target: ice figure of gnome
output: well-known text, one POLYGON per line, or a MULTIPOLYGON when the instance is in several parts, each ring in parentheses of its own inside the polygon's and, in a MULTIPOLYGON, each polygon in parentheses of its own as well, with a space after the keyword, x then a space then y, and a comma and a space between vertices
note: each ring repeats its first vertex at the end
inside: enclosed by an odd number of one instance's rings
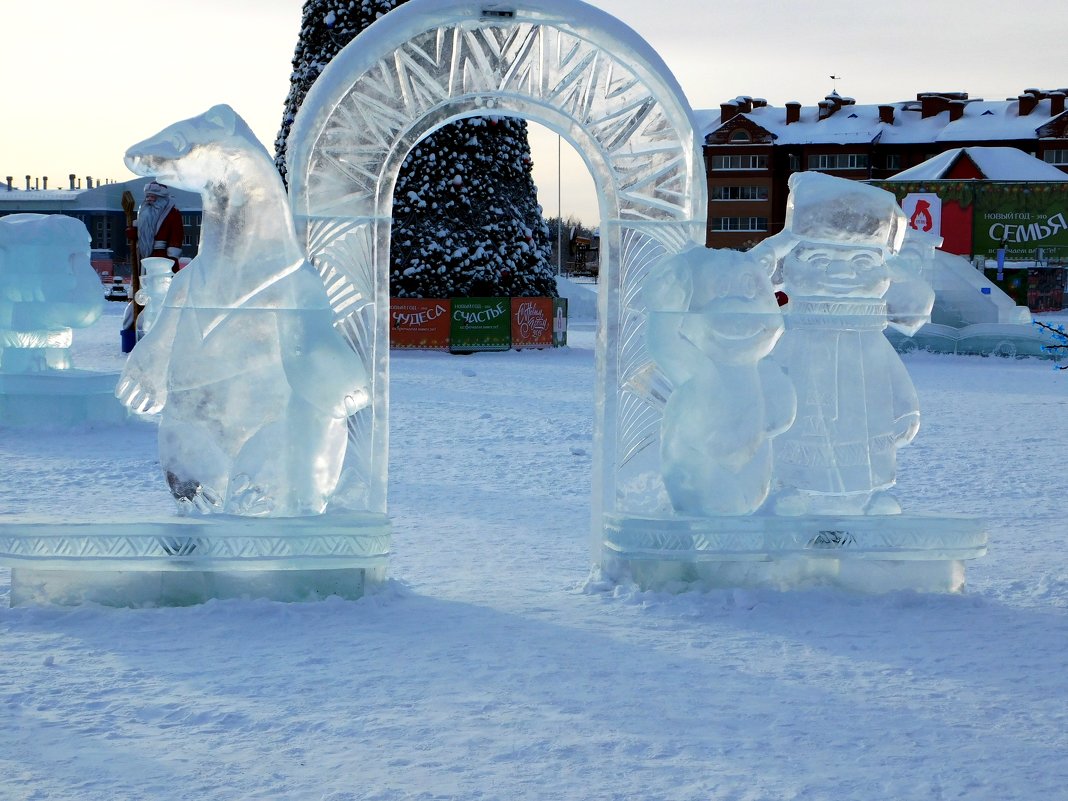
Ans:
POLYGON ((69 216, 23 213, 0 217, 0 373, 36 373, 70 369, 72 365, 69 352, 72 341, 72 328, 92 325, 102 314, 104 304, 102 283, 90 263, 90 234, 82 222, 69 216))
POLYGON ((916 393, 903 363, 883 333, 888 324, 910 334, 929 318, 934 293, 916 272, 887 263, 901 248, 906 222, 892 194, 870 186, 813 172, 792 175, 785 227, 775 247, 790 246, 781 263, 783 287, 790 299, 785 316, 786 330, 772 358, 783 365, 796 388, 798 409, 794 424, 775 441, 775 512, 782 514, 897 514, 901 507, 887 491, 896 481, 896 449, 912 441, 919 428, 919 408, 916 393))
POLYGON ((793 389, 780 368, 765 359, 783 333, 783 318, 773 293, 769 270, 774 264, 745 253, 696 246, 670 257, 656 267, 647 280, 648 346, 653 358, 674 387, 664 409, 661 436, 661 473, 675 512, 696 516, 743 515, 755 511, 769 494, 772 466, 771 439, 791 425, 795 408, 793 389))
POLYGON ((203 215, 199 255, 176 275, 150 331, 132 351, 116 393, 129 408, 142 413, 162 411, 159 433, 160 461, 170 488, 181 510, 275 517, 317 514, 323 512, 339 480, 347 439, 347 417, 369 403, 368 378, 361 362, 332 325, 332 313, 320 278, 298 245, 284 189, 270 157, 243 120, 229 106, 216 106, 199 116, 175 124, 127 150, 125 162, 132 171, 165 184, 202 193, 203 215))

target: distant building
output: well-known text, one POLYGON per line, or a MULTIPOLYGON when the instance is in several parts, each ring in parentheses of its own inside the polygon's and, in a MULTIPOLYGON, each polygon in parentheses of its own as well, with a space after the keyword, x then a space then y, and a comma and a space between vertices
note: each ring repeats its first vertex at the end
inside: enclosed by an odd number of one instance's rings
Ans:
POLYGON ((924 92, 914 101, 858 106, 853 99, 833 93, 808 108, 794 101, 779 109, 758 98, 740 97, 722 104, 719 110, 696 111, 703 138, 708 192, 708 225, 705 243, 711 247, 747 248, 783 229, 790 174, 805 170, 817 170, 848 179, 871 181, 885 180, 943 153, 961 148, 996 146, 1013 148, 1068 175, 1068 115, 1065 110, 1066 89, 1048 90, 1029 89, 1017 97, 1001 101, 971 100, 965 92, 924 92))
POLYGON ((895 194, 913 226, 944 237, 941 250, 968 257, 1020 305, 1027 305, 1033 312, 1062 309, 1068 259, 1068 174, 1013 147, 971 147, 951 149, 888 179, 870 182, 895 194))
MULTIPOLYGON (((63 214, 81 220, 90 232, 93 264, 105 281, 112 275, 128 276, 130 272, 130 253, 125 235, 126 217, 120 201, 124 192, 129 190, 139 208, 143 200, 143 189, 149 179, 139 178, 119 183, 94 184, 91 176, 85 179, 86 187, 82 189, 80 180, 70 174, 68 189, 48 189, 48 178, 41 183, 26 175, 26 189, 16 188, 10 176, 0 187, 0 216, 17 213, 63 214)), ((176 205, 183 215, 184 231, 183 258, 195 257, 199 245, 202 214, 200 194, 173 189, 173 195, 176 205)))

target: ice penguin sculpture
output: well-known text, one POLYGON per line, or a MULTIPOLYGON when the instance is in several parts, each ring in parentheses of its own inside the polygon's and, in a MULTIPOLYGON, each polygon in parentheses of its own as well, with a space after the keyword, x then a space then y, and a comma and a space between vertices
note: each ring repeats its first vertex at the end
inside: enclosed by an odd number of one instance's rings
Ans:
POLYGON ((813 172, 792 175, 784 232, 776 236, 777 244, 767 249, 781 252, 784 241, 788 247, 781 263, 783 286, 790 299, 785 316, 786 331, 772 358, 782 364, 796 388, 798 407, 795 424, 775 441, 776 512, 788 515, 823 514, 893 514, 901 511, 896 501, 887 491, 896 481, 896 450, 913 439, 919 427, 919 404, 910 377, 883 332, 889 323, 910 335, 929 317, 934 294, 916 273, 886 263, 901 249, 906 221, 892 194, 870 186, 813 172))
POLYGON ((339 479, 347 438, 346 418, 369 403, 368 378, 361 362, 332 325, 332 313, 320 278, 297 242, 284 188, 270 157, 243 120, 228 106, 215 106, 200 116, 176 123, 128 150, 124 161, 131 170, 171 186, 202 193, 203 215, 199 255, 176 275, 152 329, 133 350, 115 392, 126 406, 138 412, 162 412, 159 433, 160 461, 170 488, 182 510, 256 516, 296 516, 322 513, 339 479))
POLYGON ((772 438, 790 426, 794 412, 794 392, 779 367, 765 360, 783 332, 783 320, 770 283, 770 263, 738 251, 710 250, 698 245, 662 261, 647 278, 648 344, 653 359, 674 386, 664 409, 661 437, 661 473, 675 512, 698 517, 750 514, 766 499, 771 481, 772 438))

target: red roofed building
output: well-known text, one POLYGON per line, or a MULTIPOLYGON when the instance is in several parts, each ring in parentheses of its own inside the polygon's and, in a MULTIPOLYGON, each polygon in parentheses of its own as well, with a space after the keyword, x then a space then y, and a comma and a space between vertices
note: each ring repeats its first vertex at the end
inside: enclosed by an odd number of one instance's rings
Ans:
MULTIPOLYGON (((1010 148, 1045 163, 1068 179, 1068 115, 1064 106, 1068 89, 1047 90, 1029 89, 1016 98, 999 101, 972 100, 964 92, 931 92, 917 94, 917 100, 876 105, 860 105, 833 92, 813 107, 792 102, 779 109, 757 98, 739 97, 714 110, 695 112, 703 135, 708 192, 708 226, 705 244, 712 247, 746 248, 783 229, 789 175, 802 170, 817 170, 853 180, 877 181, 893 177, 943 154, 963 148, 1010 148)), ((945 180, 955 181, 991 179, 970 155, 955 157, 945 180)), ((1018 174, 1016 182, 1032 180, 1018 174)))

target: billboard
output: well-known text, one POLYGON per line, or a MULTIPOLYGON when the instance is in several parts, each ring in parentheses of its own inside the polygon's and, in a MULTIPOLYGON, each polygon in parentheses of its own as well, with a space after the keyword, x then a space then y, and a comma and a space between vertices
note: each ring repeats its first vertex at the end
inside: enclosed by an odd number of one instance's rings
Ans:
POLYGON ((508 297, 494 298, 452 298, 451 303, 450 342, 451 350, 462 352, 494 350, 508 350, 511 346, 511 303, 508 297))
POLYGON ((511 300, 512 319, 511 328, 512 345, 515 349, 528 348, 544 348, 553 346, 553 299, 548 297, 518 297, 511 300))
POLYGON ((1005 247, 1007 261, 1037 260, 1043 258, 1061 261, 1068 260, 1068 194, 1063 187, 1052 187, 1033 184, 991 186, 977 195, 974 221, 973 254, 996 260, 998 248, 1005 247))
POLYGON ((433 349, 448 350, 449 346, 451 300, 445 299, 390 298, 390 347, 404 349, 433 349))

